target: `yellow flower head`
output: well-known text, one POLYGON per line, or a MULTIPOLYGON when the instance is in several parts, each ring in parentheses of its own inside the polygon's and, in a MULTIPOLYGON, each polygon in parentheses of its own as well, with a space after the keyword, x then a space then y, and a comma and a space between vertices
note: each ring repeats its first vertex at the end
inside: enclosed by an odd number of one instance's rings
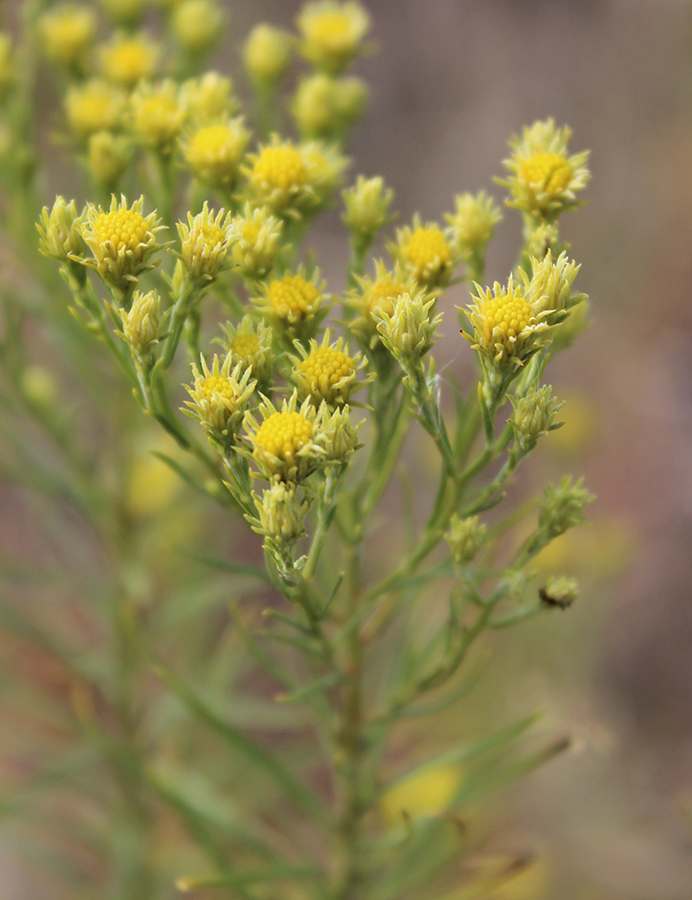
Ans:
POLYGON ((231 79, 214 71, 208 71, 199 78, 190 79, 181 85, 181 99, 187 110, 188 116, 196 122, 205 124, 231 114, 238 108, 238 104, 233 95, 233 84, 231 79))
POLYGON ((433 315, 435 298, 418 289, 414 294, 404 293, 393 302, 393 310, 391 315, 381 308, 376 310, 373 314, 382 342, 392 355, 403 367, 408 368, 411 363, 418 363, 431 349, 435 340, 435 332, 442 319, 442 314, 433 315))
POLYGON ((228 254, 234 235, 230 214, 221 209, 217 212, 210 209, 205 201, 202 212, 194 217, 188 212, 188 223, 178 222, 177 227, 182 246, 180 257, 187 273, 193 280, 209 283, 215 279, 221 271, 231 264, 228 254))
POLYGON ((451 278, 456 262, 454 251, 445 233, 434 223, 422 224, 420 218, 416 215, 413 220, 413 228, 397 229, 397 244, 391 244, 389 249, 392 254, 412 275, 421 287, 432 290, 446 285, 451 278))
POLYGON ((585 187, 590 177, 587 166, 588 152, 569 156, 567 147, 571 132, 567 126, 558 130, 553 119, 539 121, 524 129, 521 137, 514 137, 510 142, 512 156, 503 163, 510 173, 508 179, 498 181, 508 188, 511 194, 508 205, 519 209, 531 218, 553 221, 564 211, 571 209, 578 205, 576 194, 585 187))
POLYGON ((386 824, 391 827, 403 824, 405 815, 408 819, 418 819, 428 817, 441 816, 452 802, 463 781, 463 772, 460 767, 451 765, 432 769, 425 769, 397 782, 388 789, 381 799, 380 808, 386 824))
POLYGON ((139 274, 154 267, 150 262, 152 255, 162 248, 156 242, 156 233, 164 228, 156 218, 156 212, 143 216, 143 196, 129 207, 123 195, 119 203, 113 194, 109 210, 105 211, 99 206, 87 205, 86 220, 82 226, 82 236, 92 253, 93 259, 84 262, 97 270, 102 279, 113 289, 128 294, 136 283, 139 274))
POLYGON ((158 66, 161 52, 160 46, 154 43, 144 34, 134 36, 116 35, 112 40, 99 48, 100 65, 103 76, 108 80, 127 87, 132 87, 142 80, 153 76, 158 66))
POLYGON ((141 143, 164 152, 169 152, 172 142, 181 130, 186 118, 186 109, 180 98, 178 85, 169 79, 155 84, 141 82, 131 97, 131 126, 134 133, 141 143))
POLYGON ((81 85, 69 87, 65 97, 65 108, 67 120, 72 133, 80 140, 85 140, 92 134, 99 131, 116 131, 122 123, 127 103, 127 97, 121 89, 106 82, 93 79, 81 85))
POLYGON ((281 77, 286 70, 290 61, 290 38, 286 33, 267 24, 261 23, 254 27, 250 33, 244 45, 243 58, 246 70, 254 81, 258 84, 272 85, 281 77))
POLYGON ((497 281, 492 288, 483 289, 476 284, 475 303, 463 311, 474 327, 474 336, 461 333, 483 357, 495 364, 509 364, 512 369, 522 365, 543 345, 536 338, 549 328, 545 321, 545 314, 534 309, 531 300, 511 276, 505 289, 497 281))
POLYGON ((234 118, 226 118, 218 119, 214 124, 207 124, 190 132, 183 143, 182 149, 184 158, 188 168, 202 182, 214 187, 231 189, 238 176, 240 163, 250 136, 243 123, 242 117, 234 118))
POLYGON ((530 278, 522 269, 521 275, 526 293, 531 299, 534 310, 540 313, 547 313, 547 321, 551 324, 555 324, 565 319, 567 311, 587 298, 584 294, 572 294, 572 285, 580 269, 579 265, 569 260, 566 252, 561 253, 555 261, 549 250, 542 260, 531 257, 532 274, 530 278))
POLYGON ((308 168, 302 148, 289 141, 281 141, 277 135, 272 135, 271 143, 260 147, 258 153, 249 155, 249 165, 242 170, 248 180, 248 190, 252 201, 257 205, 266 205, 272 212, 283 217, 296 217, 314 201, 314 192, 308 181, 308 168))
POLYGON ((245 416, 245 429, 252 448, 252 456, 264 477, 270 481, 301 482, 320 466, 326 454, 317 418, 317 411, 308 398, 299 406, 298 392, 294 391, 289 400, 284 400, 279 410, 267 399, 259 406, 263 421, 260 425, 248 412, 245 416))
POLYGON ((223 30, 224 16, 222 9, 214 0, 183 0, 174 7, 171 19, 172 30, 178 42, 191 54, 200 54, 210 49, 218 40, 223 30))
POLYGON ((250 280, 262 279, 272 271, 279 250, 283 229, 283 221, 271 215, 267 207, 253 208, 250 203, 246 202, 243 212, 234 217, 233 224, 236 240, 233 246, 233 259, 241 276, 250 280))
POLYGON ((252 371, 237 364, 233 367, 232 355, 228 354, 220 366, 218 355, 214 355, 211 370, 202 355, 201 359, 201 372, 192 364, 194 383, 192 387, 186 386, 192 401, 186 401, 187 413, 200 421, 211 440, 227 447, 233 444, 242 423, 243 415, 256 384, 256 380, 251 380, 252 371))
POLYGON ((133 154, 133 149, 131 139, 123 135, 116 135, 108 131, 98 131, 89 136, 87 152, 87 162, 90 173, 96 184, 113 193, 121 177, 131 161, 133 154))
POLYGON ((269 388, 276 355, 273 352, 273 334, 271 328, 261 321, 255 327, 250 316, 244 316, 237 328, 229 322, 222 326, 223 338, 216 338, 215 342, 220 343, 232 358, 234 366, 240 363, 243 371, 251 367, 253 377, 258 381, 258 390, 265 390, 269 388))
POLYGON ((310 398, 318 407, 323 401, 329 406, 343 405, 354 391, 365 385, 367 381, 356 385, 357 372, 366 364, 359 354, 351 358, 348 348, 340 337, 334 345, 329 343, 329 331, 327 328, 321 346, 311 339, 308 351, 300 347, 301 358, 291 356, 294 367, 291 377, 302 398, 310 398))
POLYGON ((313 141, 302 145, 303 154, 307 168, 307 182, 311 190, 311 201, 313 209, 317 210, 325 207, 334 191, 343 183, 343 174, 349 164, 349 159, 341 154, 336 146, 319 141, 313 141))
POLYGON ((94 13, 90 8, 69 3, 51 8, 39 18, 39 29, 45 54, 50 61, 68 67, 77 65, 84 57, 85 52, 93 40, 96 30, 97 22, 94 13))
POLYGON ((264 296, 256 301, 257 305, 275 327, 277 331, 289 345, 296 339, 304 342, 313 337, 321 320, 328 310, 322 306, 324 298, 323 291, 324 283, 318 284, 319 273, 315 271, 309 280, 303 271, 299 270, 295 275, 287 274, 280 278, 271 279, 264 287, 264 296))
POLYGON ((362 42, 370 27, 370 18, 361 5, 353 0, 342 3, 335 0, 317 0, 305 4, 297 17, 296 23, 301 36, 299 48, 302 56, 318 69, 333 75, 340 72, 346 65, 363 52, 362 42))

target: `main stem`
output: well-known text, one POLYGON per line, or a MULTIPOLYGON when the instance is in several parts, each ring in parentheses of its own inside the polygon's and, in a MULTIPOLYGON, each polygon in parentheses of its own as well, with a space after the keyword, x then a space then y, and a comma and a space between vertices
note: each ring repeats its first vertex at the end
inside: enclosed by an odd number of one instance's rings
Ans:
MULTIPOLYGON (((347 681, 343 689, 339 731, 337 769, 339 783, 338 856, 334 900, 358 900, 362 895, 361 891, 363 876, 361 865, 361 824, 364 811, 362 801, 361 776, 363 745, 362 665, 363 661, 363 647, 360 627, 356 626, 349 633, 347 645, 347 658, 345 667, 347 681)), ((360 544, 355 544, 348 547, 347 586, 349 605, 347 613, 349 617, 355 613, 359 602, 360 576, 360 544)))

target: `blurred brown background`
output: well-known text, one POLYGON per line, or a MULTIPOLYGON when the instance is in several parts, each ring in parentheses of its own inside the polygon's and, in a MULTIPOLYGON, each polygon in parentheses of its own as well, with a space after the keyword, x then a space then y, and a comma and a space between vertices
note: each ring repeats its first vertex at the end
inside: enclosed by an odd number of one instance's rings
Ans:
MULTIPOLYGON (((573 127, 572 151, 591 148, 593 177, 586 207, 563 218, 562 229, 583 269, 576 284, 591 296, 593 325, 552 371, 556 393, 567 400, 565 429, 546 441, 530 477, 538 482, 567 470, 583 476, 599 500, 591 509, 592 526, 564 543, 544 565, 579 575, 584 592, 577 609, 523 630, 520 638, 501 638, 498 706, 544 704, 549 727, 577 734, 580 751, 556 762, 495 804, 507 848, 545 850, 547 895, 558 900, 688 900, 692 895, 692 273, 692 2, 673 0, 368 0, 379 52, 356 66, 372 90, 371 106, 349 149, 360 173, 382 174, 395 191, 402 225, 415 210, 435 220, 451 209, 454 192, 485 188, 502 197, 492 178, 500 173, 508 136, 535 119, 550 116, 573 127)), ((234 42, 261 19, 290 25, 300 4, 292 0, 229 3, 234 42)), ((314 244, 333 290, 341 287, 343 236, 336 213, 326 218, 314 244)), ((488 279, 506 280, 520 241, 519 217, 509 210, 490 251, 488 279)), ((449 293, 444 362, 463 374, 466 356, 455 336, 453 305, 468 302, 467 288, 460 284, 449 293)), ((237 59, 218 53, 216 65, 237 70, 237 59)), ((547 896, 537 883, 521 897, 547 896)), ((69 190, 69 176, 59 173, 57 190, 69 190)))

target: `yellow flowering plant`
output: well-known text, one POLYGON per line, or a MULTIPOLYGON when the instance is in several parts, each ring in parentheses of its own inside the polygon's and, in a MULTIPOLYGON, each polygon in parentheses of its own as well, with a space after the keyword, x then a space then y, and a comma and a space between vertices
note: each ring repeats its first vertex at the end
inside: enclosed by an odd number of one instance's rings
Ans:
MULTIPOLYGON (((486 794, 559 754, 570 743, 558 737, 529 752, 519 746, 536 719, 529 713, 494 733, 470 736, 417 764, 391 749, 408 719, 436 715, 460 702, 477 678, 475 649, 488 633, 569 607, 577 595, 568 573, 542 584, 532 561, 554 539, 581 522, 592 497, 579 480, 547 485, 538 506, 515 508, 504 493, 520 464, 558 423, 561 404, 544 381, 547 364, 585 327, 585 296, 572 290, 579 271, 559 237, 559 216, 577 206, 588 178, 586 153, 569 154, 569 129, 538 121, 510 143, 506 202, 523 215, 524 237, 516 269, 501 282, 484 285, 486 250, 501 220, 500 206, 485 191, 450 196, 454 209, 427 223, 418 215, 391 235, 393 193, 382 177, 346 179, 345 141, 365 107, 366 86, 346 72, 369 48, 370 16, 357 0, 306 2, 297 16, 295 36, 262 23, 246 38, 242 58, 255 103, 242 110, 227 75, 202 68, 227 16, 213 0, 163 1, 150 17, 140 2, 100 4, 117 28, 96 45, 97 10, 69 4, 47 10, 27 0, 26 30, 16 54, 8 49, 6 111, 23 102, 35 77, 34 42, 61 73, 63 131, 85 174, 86 202, 52 196, 41 212, 37 157, 25 116, 10 116, 16 167, 4 175, 16 277, 1 291, 2 474, 45 497, 47 522, 77 517, 92 543, 90 564, 65 571, 66 610, 88 596, 86 627, 67 638, 65 628, 3 599, 0 626, 59 664, 63 687, 58 713, 70 750, 39 755, 34 776, 16 789, 16 804, 30 816, 34 795, 58 789, 73 799, 66 831, 98 864, 88 876, 65 864, 60 870, 71 896, 148 900, 210 889, 251 900, 274 896, 363 900, 445 896, 467 851, 458 819, 486 794), (341 205, 347 262, 342 291, 328 286, 309 243, 311 226, 324 209, 341 205), (477 373, 454 398, 438 374, 434 356, 443 325, 477 373), (407 469, 420 485, 424 524, 407 512, 405 530, 391 510, 396 475, 407 469), (406 440, 423 444, 440 480, 430 502, 406 440), (34 330, 61 349, 55 371, 35 361, 34 330), (454 285, 471 296, 461 307, 461 336, 442 306, 454 285), (304 71, 290 100, 282 79, 295 58, 304 71), (68 382, 80 386, 75 410, 57 401, 68 382), (383 236, 388 256, 370 258, 374 242, 383 236), (51 453, 35 452, 37 428, 51 453), (434 603, 436 615, 422 616, 418 606, 434 603), (142 467, 143 434, 152 454, 142 467)), ((67 554, 75 524, 55 536, 67 554)))

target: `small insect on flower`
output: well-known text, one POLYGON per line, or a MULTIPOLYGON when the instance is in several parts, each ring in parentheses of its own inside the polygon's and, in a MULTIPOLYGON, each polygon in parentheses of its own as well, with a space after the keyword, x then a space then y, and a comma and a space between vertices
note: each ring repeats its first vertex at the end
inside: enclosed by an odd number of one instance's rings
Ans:
POLYGON ((299 406, 299 397, 296 389, 288 401, 284 400, 279 410, 267 399, 258 407, 263 420, 260 425, 248 411, 245 416, 244 424, 248 439, 252 446, 252 456, 264 478, 270 481, 302 482, 324 464, 327 455, 324 436, 317 417, 319 413, 308 398, 299 406))
POLYGON ((67 67, 76 67, 83 61, 86 52, 93 40, 96 32, 97 23, 96 16, 91 8, 70 3, 66 3, 54 7, 41 15, 38 24, 44 52, 47 59, 54 63, 67 67))
POLYGON ((109 42, 101 45, 99 49, 99 57, 101 73, 107 80, 129 88, 134 87, 139 81, 152 77, 156 72, 161 54, 161 47, 152 41, 144 34, 130 36, 123 34, 116 34, 109 42))
POLYGON ((235 237, 230 215, 222 209, 217 212, 209 209, 206 201, 200 214, 194 217, 188 212, 188 223, 178 222, 177 228, 181 243, 181 251, 179 255, 188 276, 197 282, 209 284, 218 277, 219 273, 233 264, 228 252, 235 237))
POLYGON ((315 270, 310 278, 301 267, 295 275, 287 274, 280 278, 273 279, 263 286, 263 296, 254 301, 256 306, 269 320, 280 337, 290 347, 295 339, 305 343, 315 335, 320 322, 329 310, 324 303, 324 282, 319 283, 319 271, 315 270))
POLYGON ((256 381, 252 379, 252 370, 239 363, 235 364, 231 354, 227 354, 221 365, 218 356, 214 355, 211 370, 201 355, 201 372, 193 363, 191 367, 194 379, 193 387, 185 386, 192 400, 186 402, 186 413, 199 421, 211 440, 228 449, 234 444, 242 423, 247 404, 255 389, 256 381))
POLYGON ((352 358, 349 354, 348 346, 344 344, 342 338, 338 338, 335 344, 329 344, 330 332, 327 328, 321 346, 314 340, 310 340, 309 351, 298 344, 300 357, 290 356, 294 367, 290 377, 299 391, 301 398, 310 398, 317 407, 324 401, 329 407, 340 406, 347 402, 353 393, 372 381, 374 374, 362 382, 356 383, 357 374, 366 364, 359 353, 352 358))
POLYGON ((590 178, 587 162, 589 153, 585 152, 569 156, 567 146, 572 131, 567 127, 557 128, 553 119, 536 122, 531 126, 524 129, 521 136, 510 139, 511 157, 503 163, 510 174, 506 180, 498 179, 498 183, 508 188, 512 196, 507 205, 520 209, 527 217, 554 221, 562 212, 579 206, 576 194, 585 187, 590 178))
POLYGON ((352 60, 363 53, 364 49, 362 42, 370 27, 370 19, 367 13, 358 2, 349 2, 341 3, 334 0, 318 0, 304 5, 296 19, 296 23, 301 36, 299 50, 302 56, 319 70, 332 74, 336 74, 343 70, 352 60))
POLYGON ((79 86, 72 86, 67 91, 64 102, 67 121, 73 135, 80 141, 86 141, 92 133, 102 131, 117 131, 122 124, 127 106, 127 96, 122 89, 101 80, 92 79, 79 86))
POLYGON ((420 217, 415 214, 411 228, 397 229, 397 244, 390 243, 389 250, 393 258, 409 271, 421 287, 431 291, 448 284, 458 260, 448 236, 434 223, 422 224, 420 217))
POLYGON ((231 190, 238 178, 240 163, 250 136, 249 132, 244 126, 243 117, 231 118, 223 115, 214 122, 189 130, 182 144, 182 152, 187 167, 199 181, 212 187, 231 190))
POLYGON ((142 196, 129 207, 124 194, 119 203, 113 194, 108 212, 87 203, 86 220, 82 226, 82 236, 92 253, 93 260, 78 260, 94 268, 109 287, 125 295, 119 299, 127 306, 129 294, 142 273, 155 267, 159 262, 152 263, 151 258, 162 248, 156 241, 156 233, 165 228, 156 217, 156 211, 144 217, 142 196))

